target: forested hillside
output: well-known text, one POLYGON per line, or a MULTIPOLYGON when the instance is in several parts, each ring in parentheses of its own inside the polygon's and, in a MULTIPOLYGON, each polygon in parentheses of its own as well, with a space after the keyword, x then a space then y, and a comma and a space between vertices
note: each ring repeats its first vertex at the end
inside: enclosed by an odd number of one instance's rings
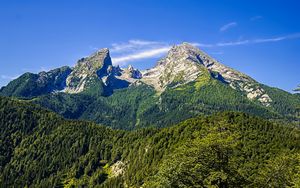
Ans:
POLYGON ((295 186, 300 184, 300 129, 291 125, 274 123, 252 116, 241 113, 226 112, 208 116, 202 116, 190 119, 168 128, 159 129, 155 128, 149 128, 132 131, 115 130, 90 122, 66 120, 60 116, 33 104, 0 97, 0 141, 1 145, 0 160, 0 187, 64 187, 78 186, 121 187, 207 187, 215 186, 222 187, 280 187, 295 186))
POLYGON ((131 86, 128 88, 116 90, 112 96, 108 96, 91 95, 90 93, 72 94, 59 93, 37 97, 30 101, 52 110, 62 115, 66 118, 88 120, 93 121, 109 127, 130 130, 143 127, 163 127, 171 125, 195 116, 211 114, 222 111, 237 111, 244 112, 262 117, 268 119, 282 119, 285 121, 296 121, 297 107, 300 103, 300 97, 295 94, 293 95, 284 91, 264 86, 265 88, 275 100, 270 107, 261 106, 258 102, 248 100, 246 96, 242 93, 233 89, 214 79, 205 81, 199 80, 174 88, 169 88, 161 94, 157 94, 152 87, 145 85, 131 86))

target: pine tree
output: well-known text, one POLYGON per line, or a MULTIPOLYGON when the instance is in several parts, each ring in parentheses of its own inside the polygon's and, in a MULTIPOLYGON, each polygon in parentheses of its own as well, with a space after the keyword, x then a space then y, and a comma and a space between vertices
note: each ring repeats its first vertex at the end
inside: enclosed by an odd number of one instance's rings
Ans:
MULTIPOLYGON (((297 111, 298 118, 300 115, 300 104, 299 104, 296 109, 297 111)), ((295 89, 294 90, 295 92, 300 93, 300 85, 297 85, 299 86, 295 89)))

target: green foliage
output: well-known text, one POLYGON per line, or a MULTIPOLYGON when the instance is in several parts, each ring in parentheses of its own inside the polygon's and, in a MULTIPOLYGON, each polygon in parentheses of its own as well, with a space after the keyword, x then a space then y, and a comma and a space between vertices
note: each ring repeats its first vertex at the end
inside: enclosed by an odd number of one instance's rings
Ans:
POLYGON ((71 95, 63 93, 56 93, 54 94, 48 95, 44 95, 34 99, 30 100, 30 102, 35 103, 37 103, 44 107, 52 110, 59 114, 60 114, 66 118, 75 119, 76 119, 80 118, 83 113, 87 110, 89 105, 94 101, 96 100, 96 97, 91 95, 85 94, 73 94, 71 95))
POLYGON ((222 187, 238 187, 243 180, 239 177, 237 165, 233 156, 238 144, 240 144, 238 139, 240 135, 236 135, 229 130, 223 129, 225 127, 215 127, 205 136, 198 135, 198 132, 192 135, 196 137, 191 142, 187 142, 182 146, 176 149, 174 153, 167 158, 160 167, 158 172, 151 181, 145 184, 156 185, 167 187, 169 186, 174 187, 209 187, 213 186, 222 187))
POLYGON ((272 105, 273 110, 276 111, 281 114, 287 118, 297 121, 298 120, 299 122, 299 117, 297 118, 295 117, 299 111, 300 101, 300 95, 296 94, 291 94, 285 91, 276 88, 272 88, 263 85, 263 87, 272 99, 273 100, 272 105))
POLYGON ((0 94, 5 95, 21 97, 28 97, 39 96, 30 101, 52 110, 62 115, 66 118, 87 120, 92 121, 114 128, 129 130, 144 127, 161 127, 168 126, 199 115, 207 114, 211 114, 222 111, 238 111, 260 116, 266 118, 276 120, 291 121, 295 122, 299 121, 299 113, 300 99, 299 94, 291 94, 282 90, 261 85, 272 99, 271 105, 267 108, 257 101, 252 101, 248 99, 245 93, 232 89, 223 79, 218 73, 203 69, 197 80, 183 85, 182 73, 179 73, 175 79, 164 92, 158 94, 153 88, 144 84, 129 86, 123 81, 116 79, 111 83, 105 86, 99 78, 95 76, 90 76, 86 84, 86 90, 79 94, 53 93, 49 94, 47 82, 43 82, 37 86, 38 75, 28 73, 13 81, 6 87, 1 90, 0 94), (114 90, 111 88, 124 88, 114 90), (176 86, 181 83, 182 85, 176 86))
POLYGON ((205 114, 211 114, 222 111, 239 111, 248 113, 271 119, 296 119, 296 113, 293 104, 300 104, 299 97, 283 92, 283 95, 275 96, 283 91, 277 91, 270 89, 269 93, 275 98, 274 107, 265 107, 254 101, 250 101, 244 94, 229 87, 225 84, 214 79, 209 79, 210 77, 206 73, 196 81, 174 88, 168 88, 162 94, 158 95, 152 87, 146 85, 132 86, 128 88, 116 90, 111 96, 102 96, 88 92, 72 95, 61 93, 41 96, 31 101, 52 110, 62 115, 67 118, 89 120, 114 128, 118 128, 130 130, 142 127, 147 127, 151 126, 158 127, 168 126, 198 115, 205 114), (288 101, 286 104, 282 101, 288 101))
POLYGON ((36 95, 41 92, 37 91, 39 90, 35 90, 36 88, 34 81, 38 79, 38 75, 30 73, 25 73, 25 74, 9 83, 9 85, 0 89, 1 93, 4 96, 10 96, 25 97, 29 96, 36 95))
POLYGON ((266 187, 282 187, 299 185, 300 181, 300 131, 298 127, 274 123, 241 113, 224 112, 212 116, 192 118, 171 127, 161 129, 149 128, 132 131, 113 130, 90 122, 66 120, 51 112, 32 104, 0 97, 0 187, 81 187, 122 187, 126 185, 130 187, 266 187), (113 166, 121 160, 124 164, 124 173, 117 176, 113 166))

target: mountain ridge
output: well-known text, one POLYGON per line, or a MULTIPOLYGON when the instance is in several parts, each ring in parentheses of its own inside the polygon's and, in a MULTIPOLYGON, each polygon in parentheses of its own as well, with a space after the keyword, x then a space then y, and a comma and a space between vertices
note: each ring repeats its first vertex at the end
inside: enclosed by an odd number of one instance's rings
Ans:
POLYGON ((297 110, 300 103, 300 95, 294 95, 279 89, 269 87, 258 82, 246 75, 222 64, 199 49, 187 43, 172 47, 166 56, 159 60, 154 68, 141 71, 130 66, 123 68, 113 66, 108 49, 101 49, 90 56, 79 60, 74 68, 64 68, 67 72, 61 81, 63 88, 56 89, 51 78, 47 72, 42 74, 26 74, 11 82, 0 90, 0 95, 9 96, 25 99, 57 112, 67 118, 89 120, 115 128, 130 129, 151 126, 170 125, 201 114, 210 114, 220 111, 240 111, 270 119, 283 119, 290 121, 296 121, 300 118, 297 110), (41 86, 38 81, 41 75, 46 75, 46 81, 41 86))
MULTIPOLYGON (((246 75, 240 72, 226 66, 220 63, 202 51, 188 43, 185 42, 181 44, 173 46, 165 57, 158 61, 156 65, 153 68, 141 71, 135 69, 131 66, 122 69, 118 66, 113 66, 112 63, 108 48, 104 48, 99 50, 88 57, 80 59, 72 70, 67 76, 66 80, 62 80, 62 85, 66 88, 55 88, 45 91, 43 94, 54 92, 64 92, 72 94, 82 92, 88 88, 89 82, 94 82, 103 87, 111 85, 111 90, 127 87, 133 83, 142 82, 155 88, 159 92, 163 92, 170 84, 173 87, 194 81, 200 76, 204 69, 208 70, 212 76, 228 84, 233 88, 245 92, 250 100, 257 100, 266 106, 269 106, 272 100, 264 90, 257 85, 258 82, 246 75), (122 84, 113 84, 117 81, 122 81, 122 84), (174 81, 179 82, 174 85, 174 81)), ((14 95, 15 93, 7 91, 8 96, 14 95)), ((4 87, 0 90, 5 93, 6 87, 4 87)), ((34 95, 30 96, 28 97, 35 97, 34 95)))

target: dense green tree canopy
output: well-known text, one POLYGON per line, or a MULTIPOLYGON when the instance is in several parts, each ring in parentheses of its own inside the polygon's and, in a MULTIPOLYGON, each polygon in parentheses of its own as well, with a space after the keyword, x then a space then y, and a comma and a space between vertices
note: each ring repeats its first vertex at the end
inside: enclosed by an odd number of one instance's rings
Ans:
POLYGON ((299 185, 300 169, 300 132, 299 128, 291 125, 275 123, 241 113, 225 112, 210 116, 202 116, 186 120, 172 127, 160 129, 154 128, 149 128, 132 131, 115 130, 89 122, 65 120, 60 116, 30 103, 0 97, 0 181, 1 187, 21 186, 40 187, 76 187, 81 186, 123 187, 126 185, 132 187, 266 187, 283 187, 299 185))

